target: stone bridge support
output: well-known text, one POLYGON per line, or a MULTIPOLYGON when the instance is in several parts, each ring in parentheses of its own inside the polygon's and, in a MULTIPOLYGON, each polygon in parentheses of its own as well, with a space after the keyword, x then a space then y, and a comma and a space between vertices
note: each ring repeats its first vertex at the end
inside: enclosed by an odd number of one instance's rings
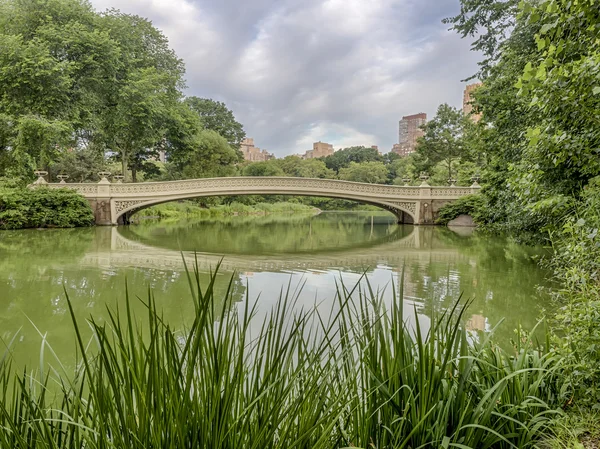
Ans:
POLYGON ((141 209, 157 204, 200 197, 236 195, 279 195, 327 197, 350 200, 378 206, 395 214, 399 222, 423 225, 435 223, 439 209, 444 205, 466 195, 478 193, 480 187, 476 184, 470 187, 432 187, 425 183, 418 187, 369 184, 327 179, 294 178, 290 177, 248 177, 214 178, 161 182, 135 183, 127 184, 110 182, 105 177, 98 183, 67 184, 63 182, 49 184, 41 177, 33 186, 46 186, 50 188, 70 188, 82 194, 90 203, 95 215, 97 225, 116 225, 126 223, 130 215, 141 209))

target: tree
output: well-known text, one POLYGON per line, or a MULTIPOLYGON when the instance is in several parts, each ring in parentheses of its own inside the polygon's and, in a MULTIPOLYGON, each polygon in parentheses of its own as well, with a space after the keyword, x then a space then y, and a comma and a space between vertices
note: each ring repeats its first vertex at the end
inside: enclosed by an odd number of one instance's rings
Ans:
POLYGON ((369 148, 362 146, 355 146, 336 151, 331 155, 324 158, 323 159, 328 169, 332 169, 338 174, 341 168, 348 167, 353 162, 357 163, 375 161, 381 161, 382 159, 377 150, 373 148, 369 148))
POLYGON ((461 12, 455 16, 444 19, 443 23, 452 25, 451 29, 455 30, 463 37, 475 38, 471 46, 472 50, 483 53, 484 59, 479 64, 480 70, 477 75, 481 78, 486 78, 490 70, 500 59, 502 52, 502 46, 515 27, 519 0, 461 0, 461 12))
POLYGON ((196 137, 194 145, 195 150, 187 155, 186 159, 181 161, 183 178, 220 177, 231 176, 236 174, 236 168, 234 164, 238 161, 238 154, 229 144, 226 139, 214 131, 208 130, 202 130, 196 137))
POLYGON ((279 166, 276 161, 270 160, 272 161, 265 161, 249 163, 248 165, 244 167, 242 172, 243 176, 285 176, 284 172, 279 166))
POLYGON ((64 0, 49 2, 38 0, 25 1, 15 0, 0 1, 0 115, 6 117, 12 131, 8 145, 13 150, 11 155, 12 167, 6 168, 21 176, 32 177, 32 169, 47 167, 57 146, 76 146, 87 133, 82 130, 93 128, 93 122, 101 102, 104 80, 110 78, 108 72, 117 55, 116 46, 99 27, 99 17, 87 2, 76 0, 64 0))
POLYGON ((339 178, 343 180, 367 183, 372 183, 383 184, 387 182, 388 176, 388 171, 386 167, 382 162, 371 161, 361 163, 351 162, 348 167, 340 169, 339 178))
POLYGON ((536 120, 529 123, 526 135, 528 144, 524 152, 524 157, 516 167, 516 173, 520 175, 516 187, 522 200, 532 204, 530 208, 544 210, 549 205, 557 210, 543 212, 562 215, 564 206, 580 196, 582 187, 600 173, 600 80, 600 8, 592 1, 567 2, 556 0, 544 0, 537 3, 523 3, 522 8, 522 19, 531 28, 539 28, 534 37, 535 45, 532 57, 525 65, 516 86, 520 97, 528 102, 529 112, 536 120))
POLYGON ((430 170, 441 162, 446 168, 448 179, 452 178, 456 173, 453 163, 462 158, 468 159, 468 151, 464 144, 463 138, 464 130, 469 120, 462 112, 446 104, 442 104, 438 108, 436 115, 433 119, 423 126, 424 136, 418 139, 417 153, 421 156, 427 159, 430 170))
POLYGON ((92 147, 61 149, 50 168, 50 175, 51 179, 56 179, 56 175, 61 174, 68 174, 70 182, 92 182, 98 180, 98 173, 105 170, 106 166, 106 161, 101 152, 92 147))
POLYGON ((196 113, 200 116, 202 127, 209 130, 215 131, 225 138, 232 147, 239 149, 241 141, 245 138, 246 134, 241 123, 236 120, 233 113, 224 103, 209 99, 192 96, 185 99, 185 103, 196 113))
POLYGON ((404 179, 410 179, 412 183, 418 180, 419 172, 416 168, 414 158, 415 160, 414 153, 404 157, 400 157, 387 165, 388 173, 388 180, 397 185, 404 185, 405 183, 404 179))
POLYGON ((293 156, 287 156, 282 159, 277 159, 276 162, 281 168, 285 174, 289 176, 309 178, 335 178, 335 172, 327 168, 323 160, 317 159, 303 159, 297 156, 291 155, 293 156))
POLYGON ((14 171, 25 177, 35 168, 51 166, 55 157, 68 148, 94 148, 102 155, 109 149, 122 161, 124 176, 131 167, 134 179, 137 171, 150 166, 146 163, 164 139, 164 123, 182 96, 183 80, 183 65, 170 48, 164 35, 145 19, 112 10, 103 14, 97 14, 85 0, 2 0, 0 4, 0 115, 7 116, 13 132, 9 144, 14 171))
POLYGON ((103 22, 112 37, 119 45, 120 55, 115 78, 112 82, 107 101, 110 106, 103 110, 102 119, 103 132, 108 148, 117 152, 122 164, 123 175, 127 178, 127 172, 130 165, 134 182, 137 170, 144 167, 144 161, 157 155, 158 148, 164 141, 166 134, 166 125, 170 116, 176 112, 178 103, 182 97, 181 90, 184 86, 183 76, 184 70, 183 63, 169 47, 167 38, 147 20, 137 16, 123 14, 112 9, 104 15, 103 22))

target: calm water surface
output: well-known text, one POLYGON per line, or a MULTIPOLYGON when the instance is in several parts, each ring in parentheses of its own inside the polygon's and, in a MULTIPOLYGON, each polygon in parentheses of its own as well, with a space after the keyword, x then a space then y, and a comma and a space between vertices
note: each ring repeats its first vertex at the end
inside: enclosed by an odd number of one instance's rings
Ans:
MULTIPOLYGON (((458 233, 444 228, 397 225, 392 216, 373 213, 332 213, 315 215, 243 217, 215 220, 164 222, 145 222, 127 227, 60 230, 0 231, 0 348, 12 340, 16 363, 38 364, 42 335, 62 359, 69 359, 75 352, 73 328, 67 306, 66 295, 71 299, 77 316, 82 321, 91 316, 100 321, 107 317, 106 306, 117 306, 123 303, 126 282, 132 297, 146 298, 151 287, 167 320, 175 326, 183 325, 193 312, 182 255, 191 263, 196 251, 202 280, 207 281, 211 269, 223 258, 216 289, 222 295, 233 277, 233 294, 241 306, 247 298, 258 301, 260 314, 269 310, 283 289, 298 291, 298 307, 316 306, 325 312, 335 306, 336 280, 350 286, 359 281, 364 272, 374 289, 378 289, 387 301, 393 301, 393 291, 398 288, 403 272, 404 306, 409 311, 416 309, 420 320, 427 322, 432 313, 448 307, 460 296, 474 300, 467 313, 467 327, 475 334, 487 332, 504 318, 496 334, 498 339, 508 342, 519 324, 531 329, 548 299, 537 293, 537 286, 545 284, 546 273, 537 267, 534 259, 540 252, 496 237, 471 235, 464 229, 458 233)), ((141 317, 143 306, 136 299, 135 308, 141 317)))

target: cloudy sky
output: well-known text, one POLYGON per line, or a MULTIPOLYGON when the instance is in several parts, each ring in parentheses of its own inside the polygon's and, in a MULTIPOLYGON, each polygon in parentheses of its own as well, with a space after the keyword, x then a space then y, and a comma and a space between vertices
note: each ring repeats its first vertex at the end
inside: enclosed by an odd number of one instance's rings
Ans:
POLYGON ((187 94, 211 98, 225 102, 244 126, 248 136, 255 138, 255 144, 280 156, 307 151, 318 140, 332 143, 336 148, 354 145, 377 145, 386 153, 398 139, 398 120, 404 115, 425 112, 431 117, 440 103, 446 102, 457 107, 462 105, 463 80, 476 72, 477 54, 469 51, 470 42, 447 30, 441 19, 458 12, 460 0, 91 0, 98 11, 111 7, 148 18, 166 34, 177 53, 186 62, 187 94))

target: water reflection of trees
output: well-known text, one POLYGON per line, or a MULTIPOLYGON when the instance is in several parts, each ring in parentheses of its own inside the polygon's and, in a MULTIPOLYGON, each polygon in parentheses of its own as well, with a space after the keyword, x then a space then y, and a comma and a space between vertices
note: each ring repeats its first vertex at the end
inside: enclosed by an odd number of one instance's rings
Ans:
POLYGON ((544 294, 539 292, 538 285, 548 285, 546 272, 537 266, 536 259, 543 249, 523 246, 501 237, 484 236, 475 234, 468 237, 462 237, 445 228, 435 228, 433 246, 441 245, 455 248, 457 252, 464 256, 449 263, 431 261, 427 263, 413 263, 405 267, 405 294, 417 300, 419 312, 429 316, 447 310, 460 297, 463 304, 470 300, 472 302, 466 315, 468 319, 467 326, 473 331, 486 331, 503 321, 496 331, 496 338, 500 341, 508 342, 514 335, 514 329, 521 325, 527 330, 533 329, 540 317, 540 312, 544 309, 551 309, 548 299, 544 294))
MULTIPOLYGON (((78 263, 85 254, 110 247, 110 233, 105 229, 20 231, 0 233, 0 339, 7 343, 18 333, 15 351, 17 361, 35 361, 40 349, 41 337, 32 323, 52 342, 53 349, 60 355, 70 357, 74 349, 73 328, 68 312, 67 295, 72 303, 77 318, 82 322, 91 316, 100 321, 106 317, 106 305, 119 307, 124 304, 126 283, 129 291, 133 312, 138 315, 147 313, 144 304, 150 288, 167 321, 180 324, 185 323, 186 317, 193 316, 193 304, 190 298, 190 288, 186 274, 180 270, 170 270, 129 267, 85 267, 78 263)), ((233 273, 222 271, 215 286, 216 298, 223 297, 233 273)), ((237 274, 233 277, 232 294, 237 302, 244 298, 246 288, 237 274)), ((209 273, 201 273, 201 279, 206 285, 209 280, 209 273)), ((5 350, 0 342, 0 354, 5 350)), ((81 326, 85 332, 87 326, 81 326)))
POLYGON ((166 249, 205 252, 221 254, 260 254, 281 253, 288 254, 309 252, 314 253, 372 246, 373 244, 396 240, 409 234, 412 228, 398 226, 392 216, 379 214, 355 214, 326 213, 315 216, 296 216, 238 217, 222 219, 183 221, 166 225, 159 223, 144 223, 121 230, 122 235, 128 239, 166 249))

